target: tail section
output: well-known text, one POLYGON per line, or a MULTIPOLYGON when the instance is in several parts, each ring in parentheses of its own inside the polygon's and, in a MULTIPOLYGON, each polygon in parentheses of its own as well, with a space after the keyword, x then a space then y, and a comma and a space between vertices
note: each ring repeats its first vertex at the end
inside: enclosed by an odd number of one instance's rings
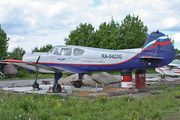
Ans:
POLYGON ((158 31, 156 32, 152 32, 147 39, 143 47, 142 46, 141 57, 142 58, 154 59, 158 60, 158 66, 163 66, 168 64, 174 59, 175 53, 173 46, 170 40, 165 34, 158 31))

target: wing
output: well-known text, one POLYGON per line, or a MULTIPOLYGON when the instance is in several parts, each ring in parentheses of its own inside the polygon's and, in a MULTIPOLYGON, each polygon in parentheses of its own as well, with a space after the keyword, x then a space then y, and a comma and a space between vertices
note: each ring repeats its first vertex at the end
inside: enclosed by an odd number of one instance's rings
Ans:
POLYGON ((14 60, 8 59, 9 60, 5 60, 2 62, 8 63, 12 63, 12 64, 20 66, 30 70, 36 71, 37 70, 38 72, 45 73, 63 73, 68 74, 73 73, 73 72, 63 69, 57 68, 56 66, 52 67, 53 66, 42 65, 35 62, 27 62, 18 60, 14 60))

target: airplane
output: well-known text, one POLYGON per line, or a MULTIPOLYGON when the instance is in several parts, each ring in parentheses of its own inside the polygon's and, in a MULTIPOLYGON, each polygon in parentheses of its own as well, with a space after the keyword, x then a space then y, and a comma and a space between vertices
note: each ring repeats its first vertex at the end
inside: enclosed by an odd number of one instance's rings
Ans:
POLYGON ((161 78, 164 79, 166 74, 167 75, 168 75, 176 77, 176 76, 180 76, 180 58, 179 60, 177 59, 174 60, 169 64, 165 66, 159 67, 158 67, 154 70, 161 74, 161 78))
POLYGON ((48 52, 40 52, 28 53, 24 55, 22 60, 17 60, 7 59, 2 62, 11 63, 25 68, 36 72, 35 79, 33 84, 33 88, 39 88, 39 84, 37 82, 37 78, 38 72, 45 73, 54 73, 54 79, 53 92, 61 92, 61 85, 58 84, 58 80, 62 77, 62 74, 77 73, 79 74, 79 78, 72 84, 77 88, 80 88, 82 85, 82 79, 84 74, 88 72, 99 71, 118 70, 129 69, 146 68, 150 68, 163 66, 169 64, 173 60, 175 53, 173 46, 169 38, 163 33, 158 31, 156 31, 151 33, 148 37, 143 47, 142 48, 115 50, 104 49, 88 47, 69 45, 59 45, 55 46, 48 52))

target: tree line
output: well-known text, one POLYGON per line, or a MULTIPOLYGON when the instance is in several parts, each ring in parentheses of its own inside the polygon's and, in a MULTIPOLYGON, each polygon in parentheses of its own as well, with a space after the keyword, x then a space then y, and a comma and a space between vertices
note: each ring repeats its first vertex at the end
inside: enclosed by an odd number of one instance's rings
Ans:
MULTIPOLYGON (((100 24, 98 29, 95 29, 92 24, 88 23, 80 23, 76 28, 76 29, 71 31, 67 38, 64 38, 65 44, 68 45, 76 45, 83 46, 100 48, 117 50, 118 49, 124 49, 139 48, 143 46, 148 36, 148 32, 147 34, 148 28, 144 24, 139 17, 140 16, 131 16, 129 13, 120 23, 116 21, 112 17, 110 22, 104 22, 100 24)), ((16 48, 11 52, 7 52, 9 39, 4 31, 0 25, 0 56, 4 59, 12 59, 21 60, 23 55, 27 52, 22 48, 18 47, 16 48)), ((52 47, 50 43, 39 48, 37 47, 36 47, 30 50, 33 52, 45 52, 49 51, 52 47)), ((180 54, 180 50, 176 49, 175 50, 176 54, 180 54)))
POLYGON ((132 16, 129 14, 121 21, 121 25, 119 22, 115 22, 113 18, 114 17, 112 17, 110 22, 108 23, 104 22, 100 24, 98 29, 95 30, 95 29, 92 24, 84 23, 80 23, 80 25, 76 27, 76 29, 71 31, 68 37, 64 39, 66 45, 76 45, 83 46, 100 48, 111 49, 123 49, 138 48, 143 46, 147 38, 148 34, 147 32, 148 30, 147 26, 145 26, 139 17, 140 16, 135 17, 134 15, 132 16))

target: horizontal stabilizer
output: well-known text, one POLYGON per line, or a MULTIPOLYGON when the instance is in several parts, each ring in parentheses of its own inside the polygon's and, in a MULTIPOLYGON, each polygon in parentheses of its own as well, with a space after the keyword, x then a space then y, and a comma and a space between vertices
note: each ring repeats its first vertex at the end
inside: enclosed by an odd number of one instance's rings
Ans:
POLYGON ((163 59, 165 58, 159 57, 147 56, 143 56, 139 58, 144 59, 163 59))
POLYGON ((171 63, 165 66, 174 67, 178 67, 179 69, 180 65, 175 64, 171 64, 171 63))

